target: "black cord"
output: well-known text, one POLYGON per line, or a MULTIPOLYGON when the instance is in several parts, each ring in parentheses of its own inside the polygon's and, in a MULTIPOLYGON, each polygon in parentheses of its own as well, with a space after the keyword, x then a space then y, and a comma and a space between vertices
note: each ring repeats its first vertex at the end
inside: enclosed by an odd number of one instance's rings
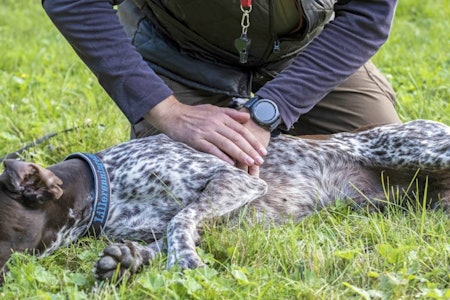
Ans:
POLYGON ((51 133, 50 133, 27 144, 23 147, 16 151, 8 154, 0 158, 0 162, 5 160, 6 159, 16 159, 20 157, 20 155, 29 149, 38 145, 54 137, 59 134, 68 133, 78 128, 77 127, 66 129, 62 131, 51 133))

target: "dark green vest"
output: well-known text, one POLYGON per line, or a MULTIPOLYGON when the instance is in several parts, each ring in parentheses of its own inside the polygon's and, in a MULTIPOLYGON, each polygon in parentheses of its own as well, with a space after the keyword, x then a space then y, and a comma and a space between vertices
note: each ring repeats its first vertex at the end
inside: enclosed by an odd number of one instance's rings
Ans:
POLYGON ((250 26, 247 33, 251 41, 247 64, 240 64, 238 53, 234 46, 234 40, 240 36, 242 14, 238 0, 181 1, 165 0, 132 0, 136 3, 134 8, 120 5, 119 10, 134 10, 137 19, 143 15, 152 22, 142 19, 133 35, 133 41, 138 50, 156 72, 193 87, 213 92, 242 97, 247 97, 266 81, 271 79, 284 69, 297 54, 322 31, 324 25, 333 18, 335 0, 298 0, 303 12, 304 30, 285 36, 277 36, 273 24, 277 17, 274 13, 273 2, 278 0, 255 0, 250 15, 250 26))

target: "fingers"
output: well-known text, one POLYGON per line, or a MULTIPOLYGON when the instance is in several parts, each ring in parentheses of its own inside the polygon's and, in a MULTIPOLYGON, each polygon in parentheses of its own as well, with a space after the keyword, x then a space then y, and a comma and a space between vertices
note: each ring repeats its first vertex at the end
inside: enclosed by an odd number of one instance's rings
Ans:
POLYGON ((238 168, 244 171, 250 175, 252 176, 259 177, 259 172, 260 166, 257 165, 249 166, 242 164, 237 163, 236 166, 238 168))
POLYGON ((244 152, 252 157, 256 160, 262 160, 263 156, 267 155, 267 151, 265 147, 255 135, 247 128, 240 124, 227 124, 228 127, 224 127, 224 129, 220 133, 224 135, 227 139, 239 147, 244 152), (229 128, 230 130, 226 130, 229 128))
POLYGON ((218 108, 224 113, 234 120, 242 124, 243 124, 250 120, 250 114, 247 112, 234 109, 230 108, 218 108))
POLYGON ((213 132, 208 134, 202 138, 202 140, 197 139, 196 142, 197 146, 195 148, 203 152, 210 153, 231 164, 238 164, 247 166, 258 165, 262 164, 264 160, 250 145, 246 140, 231 130, 219 129, 221 133, 213 132))
MULTIPOLYGON (((234 122, 226 123, 226 125, 232 129, 249 144, 253 151, 254 150, 257 151, 260 156, 264 156, 267 155, 267 150, 264 148, 268 145, 263 145, 257 137, 248 129, 241 125, 248 123, 251 119, 250 114, 246 112, 234 110, 235 109, 223 108, 225 114, 231 118, 234 122), (238 127, 236 122, 239 122, 238 127)), ((246 146, 248 145, 242 145, 246 147, 247 151, 243 150, 248 154, 250 154, 248 151, 252 151, 246 146)))
POLYGON ((247 162, 247 166, 260 165, 264 162, 263 157, 267 155, 267 151, 266 148, 268 144, 268 140, 263 136, 256 134, 259 131, 265 131, 260 127, 255 125, 248 112, 237 111, 233 109, 224 109, 225 113, 229 116, 231 121, 226 122, 224 128, 230 128, 229 132, 222 133, 233 143, 239 148, 233 150, 238 152, 238 154, 231 154, 231 156, 236 158, 240 162, 244 161, 236 155, 243 155, 243 152, 254 160, 254 164, 247 162))
POLYGON ((254 176, 259 176, 259 166, 263 164, 264 160, 263 158, 267 153, 266 147, 270 139, 270 133, 265 129, 254 123, 247 112, 241 112, 231 109, 214 107, 210 112, 208 122, 197 124, 197 134, 191 136, 191 143, 196 144, 195 149, 212 154, 225 161, 236 166, 254 176))
POLYGON ((266 147, 270 138, 268 131, 253 123, 249 113, 228 108, 222 108, 210 105, 189 106, 179 103, 174 97, 170 97, 154 108, 146 117, 148 121, 175 140, 183 142, 200 151, 211 154, 230 164, 239 166, 253 175, 258 176, 259 172, 259 167, 264 161, 263 156, 267 155, 266 147), (259 132, 257 131, 263 131, 263 135, 259 132))
POLYGON ((259 177, 260 172, 259 174, 260 167, 257 165, 253 165, 255 166, 250 166, 248 167, 248 171, 249 175, 256 177, 259 177))
POLYGON ((229 125, 219 128, 218 135, 214 136, 215 140, 211 141, 223 151, 240 163, 250 166, 255 164, 259 165, 263 163, 264 161, 261 153, 266 154, 261 149, 265 150, 264 148, 248 129, 239 124, 239 126, 232 126, 229 125))
POLYGON ((219 148, 213 144, 206 141, 204 141, 202 146, 202 144, 201 144, 197 147, 193 147, 200 151, 211 154, 226 162, 231 165, 235 165, 235 160, 229 156, 219 148))
POLYGON ((250 119, 250 115, 245 112, 240 112, 233 109, 216 107, 209 105, 203 105, 189 108, 193 110, 183 119, 184 129, 189 128, 186 134, 189 144, 198 150, 212 154, 230 163, 235 161, 248 166, 259 165, 264 162, 263 156, 267 154, 264 146, 259 140, 244 124, 248 123, 250 119))

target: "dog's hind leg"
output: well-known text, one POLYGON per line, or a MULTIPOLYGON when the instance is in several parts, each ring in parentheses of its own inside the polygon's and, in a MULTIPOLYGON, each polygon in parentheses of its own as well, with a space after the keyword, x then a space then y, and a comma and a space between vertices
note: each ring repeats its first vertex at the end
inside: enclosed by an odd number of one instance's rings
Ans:
POLYGON ((440 203, 448 212, 450 208, 450 127, 444 124, 432 121, 422 120, 417 120, 401 124, 394 124, 378 127, 365 131, 358 132, 353 135, 348 133, 334 135, 351 148, 349 152, 362 166, 385 174, 395 186, 399 187, 401 191, 406 192, 410 187, 413 179, 417 181, 421 187, 421 194, 425 192, 424 187, 428 185, 428 189, 425 194, 428 194, 429 198, 440 203))
POLYGON ((393 124, 377 127, 366 131, 362 131, 354 134, 344 133, 335 135, 336 138, 348 143, 351 148, 352 155, 356 157, 366 166, 383 167, 394 169, 405 169, 415 171, 419 169, 430 172, 439 171, 450 171, 450 127, 444 124, 432 121, 424 120, 416 120, 401 124, 393 124))
POLYGON ((197 228, 203 220, 225 215, 238 209, 253 200, 265 194, 267 190, 267 184, 258 178, 250 176, 239 170, 232 168, 223 171, 225 172, 216 173, 196 200, 188 205, 175 216, 169 223, 167 229, 167 238, 168 254, 167 267, 169 268, 177 264, 183 269, 200 267, 204 265, 197 253, 195 248, 198 237, 197 228))

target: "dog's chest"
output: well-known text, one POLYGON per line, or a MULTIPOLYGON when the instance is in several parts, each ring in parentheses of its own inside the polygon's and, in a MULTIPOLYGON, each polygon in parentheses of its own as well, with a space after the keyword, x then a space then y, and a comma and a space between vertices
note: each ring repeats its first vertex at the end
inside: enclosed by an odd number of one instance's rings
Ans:
POLYGON ((164 136, 156 136, 129 142, 98 153, 109 173, 111 184, 111 200, 109 216, 105 229, 105 233, 116 238, 136 238, 150 241, 163 236, 167 224, 177 212, 196 199, 207 184, 211 173, 230 166, 211 156, 203 153, 199 153, 181 144, 176 143, 164 136))

